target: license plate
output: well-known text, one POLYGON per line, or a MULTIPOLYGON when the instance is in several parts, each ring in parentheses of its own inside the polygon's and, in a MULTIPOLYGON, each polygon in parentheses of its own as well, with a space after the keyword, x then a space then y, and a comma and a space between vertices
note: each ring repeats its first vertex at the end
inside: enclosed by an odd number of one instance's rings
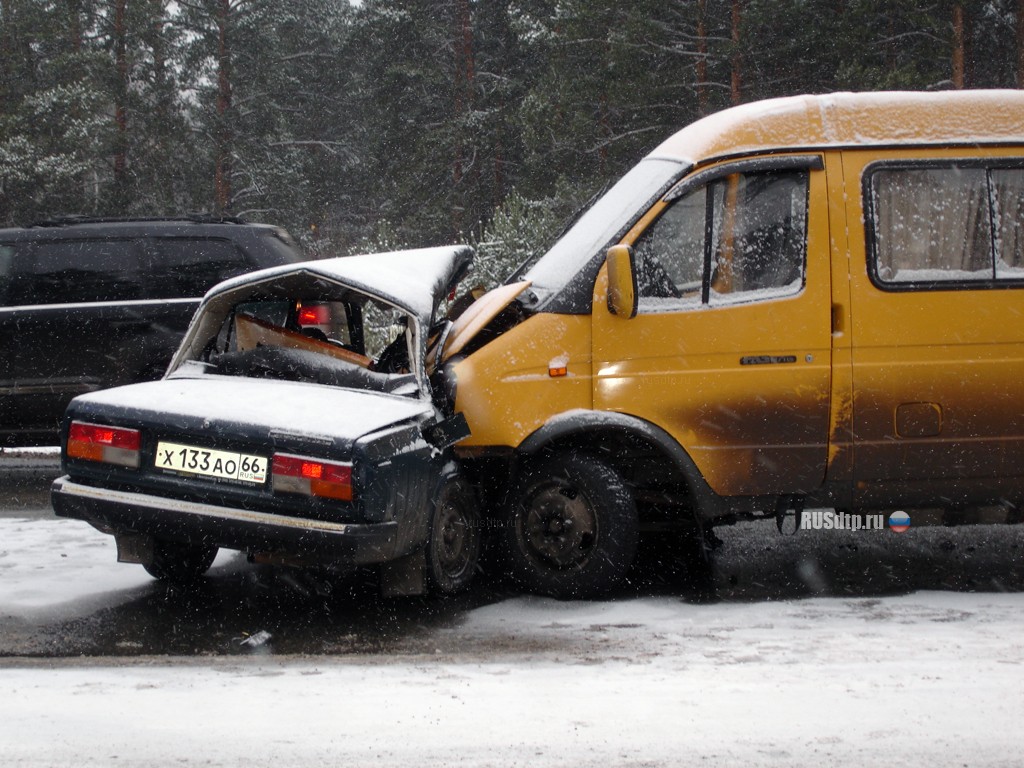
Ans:
POLYGON ((176 472, 254 483, 263 483, 266 479, 268 461, 267 457, 215 450, 193 446, 160 441, 158 444, 155 467, 176 472))

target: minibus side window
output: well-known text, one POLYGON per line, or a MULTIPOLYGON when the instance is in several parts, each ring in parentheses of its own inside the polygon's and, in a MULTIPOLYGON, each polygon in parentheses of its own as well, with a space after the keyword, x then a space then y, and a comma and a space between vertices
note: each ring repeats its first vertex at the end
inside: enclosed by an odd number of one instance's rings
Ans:
POLYGON ((676 201, 642 237, 636 244, 637 279, 641 310, 661 304, 671 306, 700 305, 705 263, 705 228, 708 217, 707 188, 701 187, 676 201))
POLYGON ((891 283, 992 280, 994 275, 991 222, 989 216, 988 187, 986 168, 909 168, 876 171, 872 177, 874 192, 876 271, 879 280, 891 283))
POLYGON ((808 174, 805 170, 729 174, 676 200, 635 242, 640 312, 670 311, 700 306, 725 304, 790 295, 799 292, 803 284, 806 249, 808 174))
POLYGON ((1024 279, 1024 169, 995 169, 991 174, 994 193, 993 202, 995 210, 996 234, 998 239, 996 267, 996 279, 1024 279))
POLYGON ((714 184, 723 189, 720 224, 714 231, 715 235, 710 303, 720 302, 730 295, 775 289, 797 292, 802 284, 806 234, 807 176, 805 172, 788 172, 733 175, 714 184))

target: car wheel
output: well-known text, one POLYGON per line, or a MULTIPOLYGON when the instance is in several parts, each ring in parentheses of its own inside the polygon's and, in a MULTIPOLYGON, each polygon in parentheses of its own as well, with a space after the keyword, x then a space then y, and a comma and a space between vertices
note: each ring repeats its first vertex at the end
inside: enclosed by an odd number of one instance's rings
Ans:
POLYGON ((426 553, 427 571, 432 591, 439 594, 452 594, 464 590, 472 580, 477 570, 481 549, 481 531, 477 499, 472 487, 461 477, 451 477, 442 484, 435 503, 426 553))
POLYGON ((600 460, 584 454, 566 453, 527 465, 518 481, 510 517, 502 530, 511 573, 514 579, 531 591, 564 599, 596 597, 610 590, 619 582, 633 562, 638 542, 638 520, 636 507, 631 491, 618 473, 600 460))
POLYGON ((157 539, 153 543, 153 556, 151 562, 143 564, 146 571, 155 578, 172 583, 185 585, 194 583, 210 568, 218 552, 218 548, 210 545, 195 545, 157 539))

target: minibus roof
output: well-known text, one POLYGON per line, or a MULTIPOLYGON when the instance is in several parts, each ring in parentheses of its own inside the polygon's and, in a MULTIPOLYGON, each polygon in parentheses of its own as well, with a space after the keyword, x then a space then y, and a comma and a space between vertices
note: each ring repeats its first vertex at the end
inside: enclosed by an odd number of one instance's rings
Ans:
POLYGON ((654 150, 649 157, 678 159, 689 165, 700 165, 716 159, 753 153, 862 146, 951 145, 1005 144, 1024 143, 1024 90, 969 90, 965 91, 840 93, 788 97, 749 103, 709 115, 680 130, 654 150))

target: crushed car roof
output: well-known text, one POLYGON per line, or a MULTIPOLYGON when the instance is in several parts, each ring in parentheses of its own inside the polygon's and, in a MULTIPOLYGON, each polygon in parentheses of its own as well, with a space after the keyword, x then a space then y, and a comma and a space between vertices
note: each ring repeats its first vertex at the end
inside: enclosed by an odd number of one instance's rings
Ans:
POLYGON ((208 291, 182 343, 170 364, 169 371, 175 371, 184 361, 195 357, 210 337, 211 328, 220 325, 217 315, 250 291, 278 281, 289 283, 297 279, 326 280, 369 295, 392 305, 411 316, 415 321, 412 328, 411 352, 414 356, 413 371, 421 388, 421 396, 428 396, 424 366, 427 338, 432 320, 439 304, 472 263, 473 251, 469 246, 445 246, 440 247, 343 257, 278 266, 253 272, 224 281, 208 291))
POLYGON ((241 287, 303 272, 338 282, 382 299, 415 315, 425 327, 429 324, 438 303, 444 296, 452 282, 462 276, 472 262, 473 252, 469 246, 445 246, 439 247, 342 257, 296 263, 249 273, 218 284, 207 293, 203 303, 208 303, 241 287))

